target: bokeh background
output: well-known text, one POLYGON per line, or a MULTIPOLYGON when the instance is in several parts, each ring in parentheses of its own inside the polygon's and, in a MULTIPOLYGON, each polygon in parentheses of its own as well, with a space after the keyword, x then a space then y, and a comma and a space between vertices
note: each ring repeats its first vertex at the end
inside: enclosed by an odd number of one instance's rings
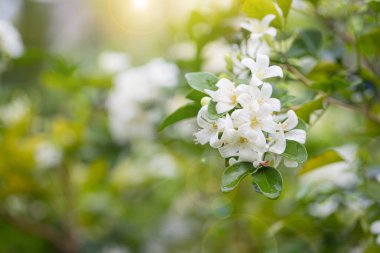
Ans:
MULTIPOLYGON (((193 133, 197 128, 194 120, 185 120, 161 132, 157 131, 159 123, 169 114, 187 102, 186 95, 189 90, 184 79, 184 73, 199 71, 222 73, 225 68, 225 55, 231 51, 244 16, 241 10, 243 1, 219 0, 0 0, 0 21, 14 26, 21 38, 4 28, 0 29, 0 48, 7 44, 5 37, 11 37, 12 54, 0 54, 0 253, 25 252, 179 253, 312 252, 380 252, 380 248, 376 243, 377 237, 369 227, 380 218, 379 125, 365 119, 361 113, 334 106, 329 107, 315 115, 315 121, 308 133, 307 147, 310 158, 330 148, 338 151, 345 159, 301 176, 297 174, 298 169, 282 169, 285 186, 281 198, 273 202, 256 193, 247 179, 237 190, 226 195, 220 192, 220 183, 224 162, 214 150, 194 144, 193 133)), ((318 57, 324 61, 338 62, 354 73, 358 69, 354 50, 322 20, 332 22, 339 30, 350 34, 379 26, 380 1, 321 0, 317 1, 294 1, 287 23, 288 32, 312 27, 323 32, 324 46, 318 57)), ((359 105, 376 101, 378 83, 373 81, 349 94, 359 105)), ((290 93, 302 103, 312 96, 299 82, 285 83, 290 93)), ((378 40, 370 40, 367 46, 375 77, 379 75, 378 40)), ((327 77, 336 70, 332 64, 313 72, 314 76, 327 77)), ((308 66, 312 60, 305 58, 301 63, 308 66)))

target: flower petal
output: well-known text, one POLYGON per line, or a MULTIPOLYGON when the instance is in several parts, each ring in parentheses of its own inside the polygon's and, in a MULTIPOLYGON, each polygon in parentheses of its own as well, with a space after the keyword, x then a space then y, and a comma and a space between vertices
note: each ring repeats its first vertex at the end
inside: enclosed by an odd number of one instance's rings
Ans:
POLYGON ((210 141, 211 133, 209 129, 203 129, 194 134, 195 138, 196 138, 196 142, 202 145, 204 145, 210 141))
POLYGON ((272 85, 268 83, 263 83, 262 87, 261 88, 261 94, 263 98, 268 99, 271 97, 272 93, 272 85))
POLYGON ((253 59, 249 58, 244 58, 241 63, 248 68, 253 72, 255 71, 256 62, 253 59))
POLYGON ((288 140, 292 140, 298 142, 302 144, 304 144, 306 140, 306 132, 304 130, 298 129, 294 129, 286 133, 285 134, 285 138, 288 140))
POLYGON ((270 25, 270 23, 277 17, 273 14, 268 14, 270 15, 266 15, 261 21, 261 25, 266 28, 270 25))
POLYGON ((297 126, 298 122, 298 118, 296 114, 293 110, 289 110, 287 113, 287 117, 288 117, 283 124, 283 126, 284 130, 288 131, 295 128, 297 126))
POLYGON ((216 104, 216 110, 218 114, 221 114, 227 112, 231 110, 235 107, 235 105, 228 103, 220 102, 216 104))
POLYGON ((271 27, 269 27, 266 31, 265 33, 272 37, 275 37, 277 33, 277 30, 275 28, 271 27))
POLYGON ((277 77, 281 77, 281 78, 283 77, 283 73, 282 69, 278 66, 272 66, 268 68, 267 69, 265 74, 265 78, 277 77))
POLYGON ((262 69, 267 69, 269 67, 269 63, 270 61, 268 56, 263 54, 258 54, 256 58, 256 64, 257 68, 262 69))

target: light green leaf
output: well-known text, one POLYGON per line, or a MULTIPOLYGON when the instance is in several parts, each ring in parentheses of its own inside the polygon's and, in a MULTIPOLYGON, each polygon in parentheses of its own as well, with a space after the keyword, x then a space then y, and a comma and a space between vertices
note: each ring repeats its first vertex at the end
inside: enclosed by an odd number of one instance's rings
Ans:
POLYGON ((170 115, 161 123, 159 127, 159 131, 161 131, 167 127, 179 121, 186 119, 191 118, 196 116, 200 108, 200 106, 194 103, 190 103, 180 108, 176 111, 170 115))
POLYGON ((292 2, 292 0, 276 0, 277 3, 281 9, 283 13, 284 18, 286 18, 291 8, 292 2))
POLYGON ((267 15, 272 14, 276 15, 276 17, 273 21, 271 25, 276 26, 274 27, 282 28, 283 26, 283 18, 277 10, 273 1, 274 0, 246 0, 243 5, 243 10, 249 17, 261 20, 261 19, 267 15))
POLYGON ((299 163, 304 163, 307 159, 307 151, 305 147, 301 144, 295 141, 289 140, 287 140, 286 143, 286 148, 283 154, 281 154, 285 157, 290 159, 291 160, 296 161, 299 163))
POLYGON ((324 96, 309 102, 302 105, 300 105, 300 107, 294 110, 296 112, 297 116, 303 120, 308 123, 310 120, 310 116, 314 111, 318 110, 323 109, 323 105, 325 98, 324 96))
POLYGON ((309 30, 304 30, 299 33, 287 53, 288 58, 289 57, 296 57, 294 58, 310 55, 316 56, 318 52, 322 45, 322 35, 320 31, 312 29, 307 29, 309 30))
POLYGON ((327 151, 308 160, 303 167, 299 172, 299 174, 304 174, 324 166, 330 164, 342 161, 344 161, 344 160, 341 155, 334 150, 327 150, 327 151))
POLYGON ((233 165, 226 168, 223 174, 222 178, 222 182, 221 191, 224 192, 229 192, 236 188, 242 179, 255 171, 255 168, 252 163, 244 162, 240 163, 237 163, 233 165))
POLYGON ((210 101, 208 105, 208 116, 209 118, 214 120, 219 118, 227 114, 227 111, 226 113, 218 114, 216 110, 216 105, 217 103, 213 101, 210 101))
POLYGON ((306 131, 307 130, 307 126, 305 122, 305 121, 300 118, 298 118, 298 123, 296 127, 294 128, 304 130, 306 131))
POLYGON ((191 92, 186 95, 186 98, 191 100, 197 103, 200 103, 201 99, 206 96, 205 95, 205 94, 196 90, 192 90, 191 92))
POLYGON ((257 190, 268 198, 271 199, 276 199, 280 196, 282 189, 282 177, 279 171, 271 167, 262 167, 257 170, 257 171, 253 173, 252 177, 253 179, 253 183, 257 190))
POLYGON ((205 89, 211 90, 215 90, 217 89, 216 84, 218 82, 218 78, 214 75, 209 73, 203 72, 198 72, 194 73, 189 73, 185 75, 185 77, 189 85, 194 89, 203 93, 205 93, 205 89))

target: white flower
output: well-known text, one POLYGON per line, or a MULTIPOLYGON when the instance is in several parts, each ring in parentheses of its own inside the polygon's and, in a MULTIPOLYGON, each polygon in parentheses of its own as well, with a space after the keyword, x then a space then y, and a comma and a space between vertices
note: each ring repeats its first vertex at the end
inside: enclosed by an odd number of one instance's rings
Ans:
POLYGON ((378 221, 373 222, 371 225, 370 229, 371 233, 377 235, 377 238, 376 243, 380 245, 380 220, 376 220, 378 221))
POLYGON ((222 137, 224 143, 223 147, 219 147, 219 151, 222 157, 227 158, 238 156, 238 161, 255 162, 261 159, 262 156, 257 150, 261 149, 260 144, 258 139, 259 137, 256 131, 239 129, 237 130, 229 129, 227 136, 222 137))
POLYGON ((12 58, 16 58, 20 57, 23 53, 24 49, 19 32, 16 29, 13 25, 6 21, 2 20, 0 20, 0 52, 1 52, 8 56, 12 58))
POLYGON ((216 110, 218 114, 219 114, 232 110, 237 104, 237 96, 238 96, 235 85, 232 81, 228 80, 229 79, 221 78, 216 85, 219 88, 215 91, 207 90, 205 90, 207 94, 211 97, 213 101, 217 103, 216 106, 216 110))
POLYGON ((211 147, 216 148, 220 147, 222 143, 218 136, 220 131, 220 128, 218 124, 218 120, 213 120, 209 118, 207 114, 208 108, 208 106, 203 106, 199 112, 197 118, 197 122, 201 130, 194 134, 196 138, 196 142, 197 142, 202 145, 203 145, 209 142, 211 147))
POLYGON ((275 98, 271 98, 272 92, 272 85, 268 83, 263 83, 263 84, 260 90, 257 86, 247 85, 240 85, 236 88, 239 94, 245 94, 243 93, 250 95, 251 99, 257 101, 258 105, 261 106, 269 106, 271 111, 276 111, 276 112, 281 110, 281 101, 275 98))
POLYGON ((239 104, 244 108, 235 110, 231 115, 234 122, 235 127, 244 130, 252 130, 257 132, 258 138, 258 143, 260 147, 264 148, 266 144, 266 138, 264 135, 263 131, 271 133, 275 131, 276 124, 273 119, 271 115, 271 107, 268 105, 259 106, 258 101, 254 100, 248 94, 244 94, 238 97, 239 104))
POLYGON ((173 87, 178 83, 178 79, 179 71, 178 66, 173 63, 168 62, 161 58, 157 58, 152 60, 147 64, 144 66, 144 70, 151 83, 159 87, 173 87))
POLYGON ((247 19, 245 23, 244 21, 241 25, 242 28, 250 32, 252 38, 259 38, 266 34, 272 37, 276 36, 277 32, 275 28, 269 26, 272 21, 276 18, 276 16, 272 14, 266 16, 260 21, 256 19, 247 19))
POLYGON ((53 143, 47 142, 43 142, 38 145, 34 155, 37 166, 41 168, 50 168, 58 166, 61 162, 62 158, 62 151, 52 144, 53 143))
POLYGON ((0 107, 0 119, 5 125, 10 126, 11 126, 18 123, 19 122, 27 116, 30 110, 30 104, 29 102, 26 98, 20 97, 11 101, 10 103, 0 107))
POLYGON ((241 43, 241 47, 242 55, 248 57, 256 59, 254 58, 256 58, 258 54, 269 55, 271 51, 270 47, 269 46, 266 41, 261 40, 258 38, 254 38, 252 37, 247 40, 248 41, 244 41, 241 43))
POLYGON ((269 66, 269 57, 266 55, 258 54, 256 58, 256 61, 250 58, 245 58, 243 59, 242 64, 250 69, 252 73, 252 77, 251 84, 258 86, 260 86, 263 82, 262 80, 278 76, 279 77, 283 77, 283 73, 282 69, 278 66, 269 66))
POLYGON ((119 52, 109 51, 105 51, 100 54, 98 58, 98 66, 103 70, 108 73, 115 73, 120 72, 127 69, 130 65, 129 58, 126 54, 119 52))

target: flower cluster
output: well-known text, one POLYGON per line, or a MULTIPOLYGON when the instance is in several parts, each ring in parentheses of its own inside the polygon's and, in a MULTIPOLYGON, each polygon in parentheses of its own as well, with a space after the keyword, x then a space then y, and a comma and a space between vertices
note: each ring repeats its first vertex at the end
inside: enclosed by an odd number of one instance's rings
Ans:
POLYGON ((228 159, 230 165, 240 162, 252 162, 255 167, 262 165, 267 166, 272 162, 276 168, 283 159, 285 166, 290 167, 298 166, 297 162, 286 158, 282 159, 282 155, 286 149, 288 140, 294 141, 303 144, 306 138, 306 131, 296 128, 298 124, 298 118, 295 112, 291 110, 287 111, 282 111, 280 99, 272 98, 272 85, 266 81, 270 78, 283 76, 283 70, 278 66, 270 66, 268 39, 273 39, 276 35, 276 29, 269 26, 275 15, 267 15, 262 21, 250 20, 242 24, 242 28, 250 33, 248 40, 243 42, 246 47, 241 47, 239 55, 244 57, 239 61, 234 60, 234 80, 240 80, 240 69, 249 72, 249 82, 238 81, 234 82, 225 78, 220 79, 216 84, 216 90, 204 90, 209 96, 202 100, 203 106, 196 117, 200 129, 195 135, 197 142, 203 145, 209 143, 211 147, 218 149, 222 157, 228 159), (209 106, 214 106, 219 117, 215 119, 209 115, 209 106))

